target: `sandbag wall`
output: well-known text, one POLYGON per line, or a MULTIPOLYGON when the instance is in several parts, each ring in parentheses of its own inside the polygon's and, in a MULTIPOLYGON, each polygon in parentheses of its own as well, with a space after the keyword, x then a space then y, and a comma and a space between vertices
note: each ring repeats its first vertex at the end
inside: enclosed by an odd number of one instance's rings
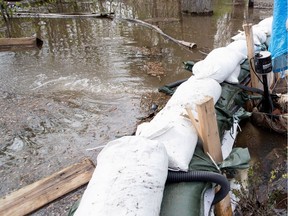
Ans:
MULTIPOLYGON (((238 37, 228 46, 215 49, 203 60, 196 63, 193 68, 193 76, 179 86, 164 108, 156 115, 152 121, 139 125, 135 136, 126 136, 110 142, 105 147, 98 156, 97 161, 97 166, 75 214, 81 216, 97 215, 110 216, 134 215, 141 216, 156 216, 160 215, 167 216, 162 212, 167 212, 161 204, 167 176, 168 169, 182 171, 188 171, 192 157, 197 146, 198 138, 195 128, 187 117, 185 107, 190 104, 195 118, 197 119, 197 113, 195 110, 195 103, 208 96, 212 97, 215 104, 221 95, 221 88, 220 84, 224 81, 237 83, 240 70, 240 65, 247 57, 247 51, 245 38, 238 37)), ((193 215, 192 211, 182 211, 187 215, 193 215)), ((173 203, 173 197, 169 201, 168 203, 173 203)), ((175 212, 169 215, 180 215, 175 212)), ((207 187, 206 183, 205 185, 200 188, 207 187)), ((260 39, 256 34, 255 38, 260 39)), ((205 215, 202 211, 200 215, 205 215)))

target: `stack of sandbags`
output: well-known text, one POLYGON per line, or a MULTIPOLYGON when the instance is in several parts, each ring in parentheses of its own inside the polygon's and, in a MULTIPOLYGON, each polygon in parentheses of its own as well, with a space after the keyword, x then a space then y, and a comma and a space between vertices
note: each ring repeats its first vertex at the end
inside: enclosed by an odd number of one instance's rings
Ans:
MULTIPOLYGON (((221 83, 224 81, 231 83, 238 83, 238 78, 241 69, 240 65, 247 57, 247 46, 245 34, 244 32, 241 32, 233 37, 232 38, 233 42, 228 45, 224 47, 217 48, 210 52, 205 59, 196 63, 193 68, 193 73, 197 79, 212 78, 221 83)), ((272 27, 272 23, 273 17, 270 17, 263 20, 256 25, 253 25, 252 28, 254 44, 254 51, 261 51, 261 45, 267 42, 267 37, 271 36, 272 27)))
POLYGON ((152 121, 145 123, 143 123, 137 127, 136 136, 142 136, 152 140, 156 140, 163 143, 167 151, 169 162, 169 169, 174 170, 188 171, 188 166, 192 158, 197 143, 198 137, 197 133, 189 118, 185 117, 187 113, 185 109, 188 104, 192 108, 195 118, 197 118, 197 114, 195 110, 195 104, 208 96, 213 97, 214 103, 216 103, 221 94, 221 86, 214 79, 208 78, 199 80, 194 77, 193 76, 179 86, 164 108, 156 115, 152 121))
POLYGON ((168 159, 166 150, 163 144, 157 141, 147 139, 142 137, 130 136, 126 136, 108 143, 98 156, 97 161, 97 166, 89 183, 84 193, 75 215, 80 216, 104 215, 115 216, 148 216, 159 216, 163 193, 168 171, 168 159))
MULTIPOLYGON (((212 97, 216 104, 221 94, 221 87, 219 83, 225 81, 237 84, 240 71, 240 65, 247 57, 247 45, 243 34, 239 34, 232 43, 225 47, 218 48, 209 53, 205 59, 196 63, 193 68, 193 76, 179 86, 164 108, 151 121, 137 126, 136 136, 128 136, 109 142, 97 157, 97 166, 85 192, 82 198, 80 205, 75 214, 80 216, 99 215, 120 215, 157 216, 159 215, 168 169, 186 171, 193 156, 198 138, 197 133, 189 118, 187 117, 185 108, 188 104, 191 108, 195 118, 197 119, 196 104, 208 96, 212 97)), ((270 25, 272 18, 264 21, 253 27, 254 35, 254 41, 256 45, 264 43, 268 34, 271 34, 270 25)))
MULTIPOLYGON (((258 46, 262 44, 267 43, 268 37, 271 36, 272 31, 272 27, 273 17, 269 17, 261 21, 257 24, 252 26, 253 37, 254 45, 258 46)), ((244 40, 246 39, 245 34, 243 31, 240 31, 240 33, 232 37, 232 40, 244 40)))
POLYGON ((236 41, 225 47, 216 48, 207 55, 205 59, 198 62, 193 66, 193 72, 194 76, 198 79, 211 78, 215 80, 220 83, 226 81, 232 83, 238 83, 238 77, 240 73, 241 67, 240 69, 240 65, 247 57, 247 46, 245 41, 236 41))

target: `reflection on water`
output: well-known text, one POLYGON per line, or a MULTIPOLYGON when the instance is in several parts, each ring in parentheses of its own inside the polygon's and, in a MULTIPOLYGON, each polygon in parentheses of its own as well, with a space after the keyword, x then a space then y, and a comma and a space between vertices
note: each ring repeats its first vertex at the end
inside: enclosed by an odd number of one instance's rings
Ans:
MULTIPOLYGON (((188 60, 199 60, 205 57, 200 51, 209 52, 214 48, 226 45, 242 26, 244 16, 247 12, 245 5, 233 6, 230 1, 215 1, 213 16, 203 17, 191 16, 180 12, 180 0, 158 1, 153 0, 143 1, 126 0, 120 1, 73 1, 73 3, 64 3, 53 6, 38 8, 42 12, 108 12, 115 12, 115 19, 81 18, 60 19, 36 18, 14 18, 8 26, 0 19, 0 37, 21 37, 35 34, 44 41, 43 49, 39 50, 0 53, 0 168, 1 178, 0 194, 2 195, 73 163, 85 156, 91 156, 94 161, 99 151, 86 152, 86 149, 102 145, 119 136, 133 133, 139 116, 143 115, 139 109, 139 102, 144 93, 157 91, 157 88, 170 82, 189 77, 191 75, 183 69, 182 62, 188 60), (126 21, 122 18, 135 18, 148 21, 157 26, 169 35, 177 39, 196 43, 199 48, 189 51, 164 38, 155 31, 135 23, 126 21), (164 73, 153 76, 149 75, 160 71, 164 73)), ((263 11, 255 9, 250 19, 256 23, 263 18, 263 11)), ((265 16, 271 16, 271 11, 267 10, 265 16)))

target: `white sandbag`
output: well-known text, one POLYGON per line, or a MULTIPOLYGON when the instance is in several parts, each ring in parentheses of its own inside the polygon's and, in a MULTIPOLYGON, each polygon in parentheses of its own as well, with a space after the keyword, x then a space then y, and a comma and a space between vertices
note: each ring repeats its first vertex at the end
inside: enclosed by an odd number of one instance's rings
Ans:
POLYGON ((256 25, 252 26, 253 35, 254 43, 254 44, 259 46, 260 45, 265 43, 267 39, 266 33, 262 29, 257 26, 259 25, 256 25))
MULTIPOLYGON (((247 48, 247 44, 246 40, 236 40, 238 41, 234 41, 227 45, 226 47, 229 48, 234 51, 237 52, 241 53, 244 57, 245 55, 245 58, 247 58, 248 53, 247 48)), ((243 63, 243 62, 240 62, 240 64, 243 63)), ((244 61, 245 59, 243 60, 244 61)))
MULTIPOLYGON (((226 46, 234 50, 236 50, 241 53, 247 57, 248 56, 247 45, 246 38, 242 37, 244 38, 237 40, 235 40, 226 46)), ((260 51, 261 49, 261 47, 257 45, 254 45, 254 51, 257 52, 255 51, 260 51)), ((243 62, 240 62, 241 65, 245 60, 244 58, 243 62)), ((257 41, 259 41, 258 38, 257 41)))
POLYGON ((168 159, 165 147, 162 143, 135 136, 126 136, 108 143, 98 156, 97 161, 97 166, 89 183, 84 193, 79 206, 74 216, 93 216, 97 215, 106 216, 151 216, 158 216, 160 212, 161 203, 168 170, 168 159))
POLYGON ((257 27, 262 30, 262 31, 266 33, 267 36, 270 36, 272 32, 272 28, 273 18, 272 16, 267 18, 266 18, 261 21, 257 24, 257 27))
POLYGON ((238 84, 239 82, 238 78, 240 74, 241 70, 241 66, 240 65, 236 66, 236 67, 229 77, 224 80, 227 82, 233 84, 238 84))
POLYGON ((247 56, 242 54, 241 52, 237 52, 232 49, 226 47, 223 47, 215 49, 209 53, 205 59, 196 63, 193 67, 193 72, 194 76, 198 79, 208 78, 212 78, 216 80, 217 82, 221 83, 226 79, 231 76, 231 75, 235 70, 235 69, 247 56))
POLYGON ((136 136, 142 136, 152 140, 156 140, 164 144, 167 152, 169 161, 168 165, 170 170, 177 170, 188 171, 188 166, 191 160, 194 153, 198 138, 197 133, 190 120, 178 114, 181 112, 170 110, 162 113, 165 114, 160 117, 162 118, 154 118, 151 122, 142 124, 137 127, 136 136))
MULTIPOLYGON (((151 122, 142 124, 137 127, 136 136, 143 136, 155 140, 161 141, 165 146, 169 160, 169 169, 187 171, 190 162, 194 153, 198 138, 196 130, 189 119, 182 115, 187 114, 185 109, 186 105, 190 105, 195 114, 195 103, 196 103, 202 100, 207 96, 213 97, 214 104, 217 102, 221 94, 221 87, 218 82, 210 78, 198 80, 193 76, 179 86, 164 108, 155 116, 151 122)), ((197 119, 197 113, 193 116, 197 119)))
MULTIPOLYGON (((267 36, 270 36, 272 31, 272 27, 273 17, 269 17, 261 21, 257 24, 252 26, 253 38, 254 44, 258 46, 266 42, 267 40, 267 36)), ((246 40, 245 32, 243 31, 232 37, 232 40, 236 41, 239 40, 246 40)))
POLYGON ((174 106, 179 107, 185 108, 187 104, 191 106, 193 110, 194 108, 195 110, 195 103, 196 103, 202 100, 207 96, 213 97, 214 102, 215 104, 218 100, 221 94, 222 89, 221 88, 220 84, 212 78, 208 78, 198 79, 194 76, 191 76, 187 81, 183 83, 178 87, 173 95, 167 103, 165 107, 165 108, 174 107, 174 106))
MULTIPOLYGON (((255 28, 254 32, 252 29, 253 33, 253 39, 254 45, 258 46, 265 42, 267 38, 267 36, 265 36, 265 33, 255 28)), ((242 32, 242 31, 236 35, 232 37, 232 40, 236 41, 239 40, 246 40, 245 32, 242 32)))
POLYGON ((231 38, 233 41, 242 40, 246 40, 245 32, 243 31, 238 31, 239 33, 235 35, 231 38))

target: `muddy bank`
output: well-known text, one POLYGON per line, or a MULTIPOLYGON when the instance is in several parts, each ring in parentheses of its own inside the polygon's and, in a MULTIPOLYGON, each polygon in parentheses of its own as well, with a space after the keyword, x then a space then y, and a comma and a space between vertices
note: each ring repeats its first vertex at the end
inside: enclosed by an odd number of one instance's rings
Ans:
POLYGON ((253 120, 251 119, 244 121, 240 124, 241 130, 238 135, 235 144, 238 147, 248 147, 252 159, 250 163, 250 167, 248 173, 248 191, 244 190, 242 195, 240 195, 240 205, 238 209, 237 215, 286 215, 287 213, 287 135, 280 134, 266 128, 253 124, 253 120))

